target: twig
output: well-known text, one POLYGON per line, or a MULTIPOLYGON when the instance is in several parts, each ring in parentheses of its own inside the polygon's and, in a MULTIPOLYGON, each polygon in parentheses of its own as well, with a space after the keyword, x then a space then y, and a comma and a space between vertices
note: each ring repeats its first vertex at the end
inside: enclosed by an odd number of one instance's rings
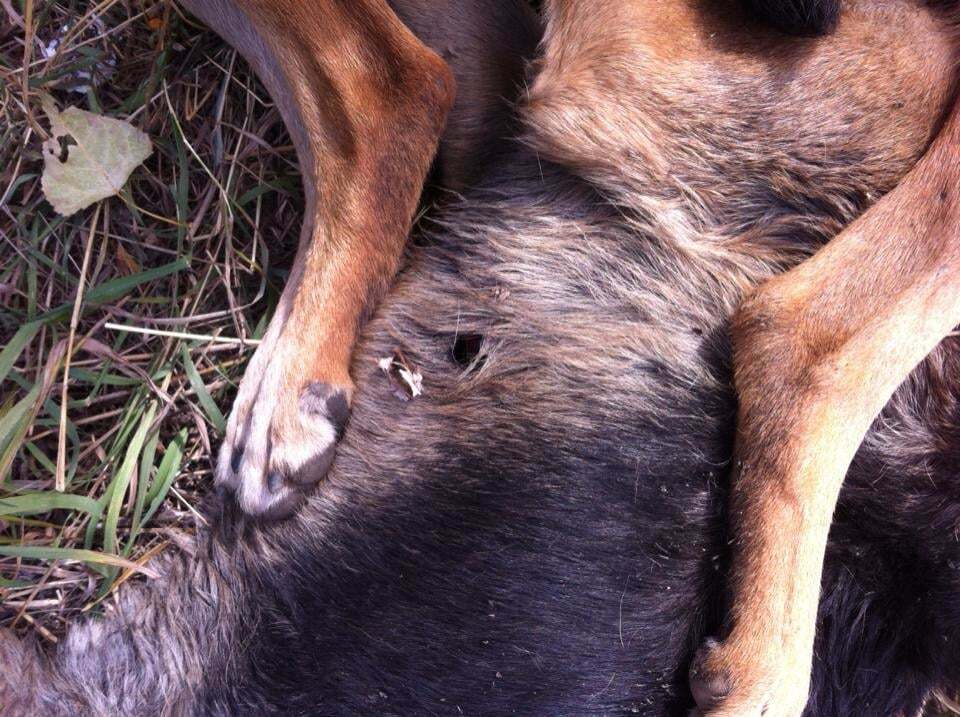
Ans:
POLYGON ((31 61, 34 39, 34 31, 33 12, 34 0, 25 0, 24 9, 24 43, 23 66, 21 76, 21 93, 25 116, 29 124, 38 134, 41 138, 46 139, 46 133, 36 120, 30 106, 30 89, 29 85, 30 75, 29 69, 31 61))
POLYGON ((229 220, 233 220, 233 212, 230 203, 229 196, 226 190, 193 147, 188 140, 186 135, 183 131, 175 110, 169 96, 166 79, 162 80, 162 90, 170 114, 170 118, 177 130, 185 146, 200 165, 204 171, 218 189, 223 200, 229 220))
MULTIPOLYGON (((53 644, 57 644, 60 640, 58 638, 42 625, 36 622, 34 618, 29 613, 23 612, 22 617, 34 627, 42 637, 53 644)), ((56 603, 60 603, 57 599, 56 603)))
POLYGON ((23 18, 15 10, 10 0, 0 0, 0 6, 2 6, 11 22, 23 29, 25 26, 23 18))
POLYGON ((55 491, 64 492, 66 485, 65 475, 66 463, 66 433, 69 373, 73 350, 73 346, 81 308, 87 272, 89 265, 93 240, 102 205, 98 203, 95 208, 91 222, 84 253, 75 301, 69 327, 69 332, 63 369, 57 457, 55 479, 55 491))
POLYGON ((197 340, 215 343, 224 343, 244 346, 249 345, 255 346, 260 344, 261 340, 214 336, 214 335, 172 331, 125 325, 108 322, 103 325, 108 329, 146 335, 167 337, 188 340, 197 340))

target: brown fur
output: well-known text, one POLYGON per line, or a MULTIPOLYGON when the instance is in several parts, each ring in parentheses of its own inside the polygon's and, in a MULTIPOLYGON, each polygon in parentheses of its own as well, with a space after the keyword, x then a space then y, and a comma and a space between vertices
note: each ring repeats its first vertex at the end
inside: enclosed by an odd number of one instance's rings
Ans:
MULTIPOLYGON (((557 0, 547 5, 549 21, 540 70, 525 107, 529 143, 543 156, 571 167, 604 187, 615 203, 632 197, 638 188, 660 187, 641 209, 662 217, 685 251, 712 253, 730 269, 723 280, 746 291, 775 263, 801 259, 811 246, 799 240, 793 258, 782 247, 799 235, 796 212, 770 217, 759 230, 746 225, 742 186, 762 177, 777 200, 789 207, 844 183, 822 159, 840 137, 845 151, 861 155, 858 169, 875 187, 889 187, 897 177, 889 169, 915 156, 948 99, 954 54, 951 38, 935 32, 938 21, 919 5, 854 3, 830 38, 789 41, 746 20, 731 3, 602 0, 590 3, 557 0), (762 142, 733 149, 711 141, 759 125, 762 142), (901 39, 904 27, 933 39, 923 54, 901 39), (882 138, 882 151, 859 150, 852 137, 882 138), (790 139, 800 133, 812 139, 798 158, 790 139), (734 181, 723 187, 714 182, 717 165, 734 181), (756 105, 744 108, 742 87, 752 87, 756 105), (719 239, 711 245, 694 242, 702 231, 719 239), (938 83, 916 83, 919 72, 943 79, 938 83), (740 88, 715 82, 717 76, 736 77, 740 88), (771 106, 792 108, 772 118, 771 106), (626 97, 634 112, 621 112, 626 97)), ((941 149, 905 185, 810 262, 762 290, 740 310, 735 326, 737 382, 741 395, 737 513, 741 544, 731 640, 699 668, 727 675, 730 711, 758 702, 789 715, 803 707, 806 683, 795 676, 809 663, 820 561, 840 481, 867 427, 901 379, 957 321, 948 304, 935 327, 910 321, 926 276, 939 271, 939 286, 949 286, 953 275, 911 253, 930 246, 937 214, 891 243, 877 240, 894 227, 905 227, 924 200, 939 192, 933 168, 948 166, 941 149), (919 330, 926 338, 896 357, 878 349, 919 330), (781 640, 766 637, 770 625, 783 625, 781 640), (857 284, 864 270, 872 283, 857 284)), ((422 160, 409 175, 412 190, 402 193, 394 224, 362 208, 382 204, 407 158, 402 150, 393 175, 376 174, 380 165, 359 155, 382 130, 371 129, 358 140, 351 110, 363 117, 387 97, 414 97, 414 85, 391 60, 404 55, 404 43, 377 37, 377 23, 360 10, 358 37, 366 62, 385 65, 369 86, 341 92, 322 66, 293 81, 300 106, 317 106, 317 116, 302 119, 308 138, 331 136, 309 147, 324 176, 343 178, 324 191, 342 205, 348 224, 331 212, 314 219, 319 232, 355 232, 358 240, 342 245, 329 239, 303 255, 307 279, 292 306, 297 350, 280 365, 309 367, 285 375, 272 434, 275 442, 307 443, 312 438, 301 422, 298 399, 305 380, 324 380, 351 390, 346 368, 368 291, 376 296, 393 272, 413 205, 415 180, 427 171, 422 160)), ((323 55, 320 36, 278 52, 281 65, 298 65, 323 55)), ((450 167, 468 158, 469 129, 454 128, 468 138, 452 142, 450 167)), ((838 215, 835 229, 876 195, 853 197, 848 214, 838 215)), ((488 74, 470 90, 488 103, 488 74)), ((450 35, 449 26, 422 24, 436 36, 450 35)), ((414 19, 427 12, 413 2, 405 11, 414 19)), ((427 127, 425 147, 436 143, 438 129, 427 127)), ((939 211, 952 219, 948 192, 939 211)))
MULTIPOLYGON (((721 645, 709 648, 695 667, 695 690, 706 713, 717 717, 758 715, 798 717, 806 704, 823 558, 831 521, 843 479, 871 423, 908 375, 960 321, 960 201, 956 188, 960 179, 960 116, 955 108, 924 157, 897 187, 807 262, 763 284, 744 302, 734 317, 735 376, 739 399, 737 450, 732 516, 737 536, 729 635, 721 645)), ((928 59, 941 77, 950 77, 954 55, 950 45, 930 45, 928 59)), ((858 86, 871 93, 878 89, 877 78, 866 77, 858 86)), ((899 68, 910 61, 894 49, 899 68)), ((844 18, 840 34, 854 24, 844 18)), ((935 102, 944 102, 943 86, 935 102)))
POLYGON ((516 98, 528 58, 535 54, 538 23, 527 3, 496 0, 389 0, 398 16, 424 44, 431 48, 449 64, 456 81, 456 98, 448 117, 436 163, 436 183, 446 190, 460 191, 477 182, 489 168, 502 158, 504 140, 516 134, 515 117, 509 106, 516 98))
POLYGON ((300 495, 291 483, 315 483, 325 470, 340 428, 341 408, 312 396, 335 397, 339 404, 348 404, 353 390, 348 365, 362 318, 383 294, 396 271, 415 208, 455 94, 453 76, 443 60, 410 33, 384 0, 242 0, 234 4, 196 0, 185 4, 243 50, 276 97, 296 143, 304 173, 307 203, 301 245, 291 276, 270 328, 250 365, 232 411, 218 467, 218 481, 237 490, 241 505, 252 513, 282 514, 297 504, 300 495))
MULTIPOLYGON (((735 3, 602 0, 594 3, 557 2, 551 18, 543 67, 531 91, 527 116, 538 132, 530 140, 541 155, 574 164, 579 171, 625 194, 640 188, 661 187, 662 200, 695 209, 724 250, 747 253, 754 259, 784 258, 784 244, 802 244, 806 233, 793 212, 772 213, 754 227, 746 223, 758 179, 787 210, 817 203, 816 195, 833 193, 846 181, 826 159, 839 152, 856 159, 861 175, 888 189, 899 178, 889 170, 897 162, 915 159, 917 145, 929 140, 931 119, 940 116, 949 91, 946 81, 952 70, 952 43, 944 34, 933 34, 928 55, 900 39, 913 33, 935 33, 939 23, 929 13, 911 5, 854 3, 837 33, 829 38, 791 40, 748 22, 735 3), (942 80, 935 85, 917 84, 912 78, 924 71, 942 80), (726 182, 715 182, 716 167, 728 169, 726 182), (732 148, 722 140, 740 134, 744 142, 732 148), (866 151, 866 138, 881 142, 883 149, 866 151), (625 102, 635 110, 623 112, 625 102)), ((850 211, 874 201, 878 195, 851 196, 850 211)), ((837 231, 851 215, 844 213, 835 226, 837 231)), ((734 271, 728 280, 744 285, 734 271)), ((798 246, 798 259, 810 249, 798 246)))
POLYGON ((733 513, 739 533, 731 634, 703 665, 707 671, 723 676, 729 695, 716 715, 742 715, 746 705, 783 704, 785 686, 796 685, 794 698, 772 714, 799 715, 806 700, 805 674, 810 662, 822 559, 832 515, 843 478, 870 424, 908 373, 960 322, 960 249, 957 232, 960 208, 955 198, 960 158, 956 119, 952 116, 946 128, 912 174, 878 205, 808 262, 761 287, 736 315, 735 331, 737 385, 740 397, 738 467, 733 513))

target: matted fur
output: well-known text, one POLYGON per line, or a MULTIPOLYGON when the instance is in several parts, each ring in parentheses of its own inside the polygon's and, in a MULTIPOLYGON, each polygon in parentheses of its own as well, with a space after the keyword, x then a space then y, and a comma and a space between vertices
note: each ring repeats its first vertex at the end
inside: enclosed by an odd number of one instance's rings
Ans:
MULTIPOLYGON (((332 471, 295 519, 271 527, 249 523, 227 502, 211 500, 212 533, 201 536, 195 553, 159 558, 160 580, 125 590, 111 616, 79 626, 52 656, 1 637, 0 701, 10 714, 603 714, 682 715, 691 705, 685 674, 693 649, 718 627, 726 549, 724 509, 734 411, 725 323, 744 290, 807 254, 897 181, 923 149, 947 96, 947 80, 925 67, 928 43, 949 41, 939 21, 906 2, 854 6, 849 15, 883 40, 865 47, 850 36, 786 42, 773 68, 763 36, 698 64, 699 51, 674 55, 650 52, 640 26, 595 17, 588 26, 619 28, 625 43, 593 65, 552 34, 524 113, 526 134, 464 199, 433 215, 398 284, 365 331, 354 366, 357 391, 354 412, 332 471), (399 348, 424 377, 422 397, 399 401, 376 361, 399 348), (877 74, 868 93, 841 71, 851 65, 877 74), (834 69, 829 94, 811 80, 834 69), (467 357, 453 349, 464 336, 472 337, 467 357)), ((822 715, 914 714, 932 688, 960 686, 960 485, 955 475, 960 448, 960 347, 952 337, 904 385, 875 425, 848 476, 828 551, 810 713, 822 715)), ((660 32, 690 33, 702 20, 699 3, 676 2, 675 27, 660 32)), ((720 15, 712 43, 729 38, 736 15, 720 15)))

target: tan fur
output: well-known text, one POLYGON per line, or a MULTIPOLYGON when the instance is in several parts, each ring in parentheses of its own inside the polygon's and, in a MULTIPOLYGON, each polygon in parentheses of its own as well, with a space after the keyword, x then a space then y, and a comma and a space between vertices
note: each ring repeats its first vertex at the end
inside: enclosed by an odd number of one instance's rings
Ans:
MULTIPOLYGON (((808 261, 760 286, 739 309, 733 323, 736 384, 740 401, 732 514, 737 535, 730 634, 722 645, 712 650, 699 669, 719 680, 719 691, 727 694, 720 704, 704 714, 730 716, 799 717, 806 703, 822 564, 831 519, 843 478, 871 423, 909 372, 960 322, 960 201, 960 119, 955 108, 925 156, 894 190, 808 261)), ((931 47, 931 64, 944 69, 954 59, 948 47, 931 47)), ((848 20, 840 30, 853 32, 848 20)))
POLYGON ((960 120, 955 111, 925 157, 899 186, 809 261, 763 285, 739 310, 735 324, 735 366, 740 405, 738 424, 738 471, 734 495, 738 538, 731 634, 708 658, 707 669, 727 676, 732 692, 716 715, 759 714, 760 705, 771 703, 766 714, 799 715, 805 703, 819 591, 820 571, 833 510, 845 473, 871 422, 909 372, 960 322, 960 210, 957 186, 960 175, 960 120))
POLYGON ((245 376, 231 414, 217 472, 218 481, 236 488, 243 509, 257 515, 291 502, 297 492, 289 485, 267 489, 270 473, 297 482, 313 482, 321 476, 303 476, 313 459, 331 449, 339 429, 326 415, 304 409, 303 394, 313 384, 339 391, 349 400, 353 390, 348 366, 363 315, 383 294, 396 271, 422 187, 454 97, 454 79, 444 61, 412 35, 383 0, 242 0, 232 3, 194 1, 187 6, 244 50, 279 100, 303 165, 307 202, 301 246, 277 313, 245 376), (234 26, 251 25, 256 35, 230 38, 229 14, 243 13, 234 26))
MULTIPOLYGON (((866 150, 860 169, 875 187, 892 185, 898 167, 916 156, 948 96, 954 46, 930 13, 911 3, 853 3, 832 37, 791 42, 745 20, 736 3, 644 0, 552 1, 547 6, 548 25, 540 71, 524 106, 529 141, 543 156, 575 168, 618 200, 645 191, 646 208, 685 252, 711 254, 728 268, 722 280, 745 291, 788 254, 770 229, 731 231, 743 193, 735 181, 718 187, 714 176, 765 175, 771 191, 787 202, 810 191, 804 184, 842 182, 817 164, 817 142, 827 155, 835 138, 843 138, 845 152, 866 150), (736 136, 739 126, 766 122, 758 144, 734 153, 711 138, 736 136), (810 137, 801 176, 776 170, 796 163, 786 153, 795 134, 810 137), (742 104, 743 86, 754 88, 761 111, 751 114, 742 104), (790 109, 767 117, 762 110, 775 106, 790 109), (929 41, 921 53, 912 40, 919 36, 929 41)), ((956 283, 955 258, 942 244, 956 213, 950 174, 952 123, 907 181, 809 262, 764 286, 739 312, 735 324, 736 378, 741 397, 738 441, 740 462, 735 499, 739 546, 732 634, 703 667, 728 676, 733 690, 724 714, 798 714, 805 700, 820 568, 830 518, 843 475, 870 422, 910 370, 960 318, 948 287, 956 283), (943 190, 921 221, 914 215, 943 190)), ((452 99, 449 73, 437 58, 409 34, 383 2, 323 3, 247 1, 239 4, 265 37, 291 91, 307 159, 307 184, 322 187, 306 221, 313 231, 300 253, 286 302, 237 399, 223 455, 237 447, 241 429, 269 440, 243 446, 253 469, 241 474, 241 504, 255 513, 267 502, 259 485, 268 470, 295 471, 335 437, 325 422, 305 416, 298 402, 306 384, 318 380, 353 392, 348 367, 360 318, 394 273, 418 193, 452 99)))

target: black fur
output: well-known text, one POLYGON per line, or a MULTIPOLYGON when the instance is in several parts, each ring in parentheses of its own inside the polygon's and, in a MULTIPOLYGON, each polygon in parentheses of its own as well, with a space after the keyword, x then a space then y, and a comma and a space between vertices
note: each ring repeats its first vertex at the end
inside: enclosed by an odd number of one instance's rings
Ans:
MULTIPOLYGON (((654 377, 654 390, 686 398, 667 409, 602 390, 610 377, 564 374, 557 383, 543 381, 546 372, 565 372, 564 365, 529 366, 519 395, 497 394, 496 353, 509 351, 509 343, 552 339, 521 334, 485 303, 472 306, 467 329, 499 344, 480 376, 466 374, 447 349, 456 339, 441 330, 458 317, 445 315, 466 297, 490 289, 498 268, 474 236, 439 232, 415 262, 430 280, 437 304, 426 317, 412 287, 403 287, 371 330, 361 355, 384 353, 401 335, 404 353, 431 378, 424 398, 383 408, 387 388, 375 369, 362 368, 358 404, 324 499, 310 503, 300 529, 282 525, 259 537, 282 547, 275 567, 251 566, 254 601, 248 605, 249 647, 234 671, 209 684, 204 708, 216 714, 431 715, 684 715, 692 703, 684 679, 693 648, 719 625, 726 550, 724 507, 734 401, 728 378, 728 347, 721 331, 702 338, 699 354, 712 379, 698 386, 653 357, 622 369, 654 377)), ((902 390, 857 458, 842 496, 828 554, 809 714, 840 717, 915 714, 933 687, 957 685, 960 674, 960 484, 954 470, 960 451, 959 385, 943 386, 935 397, 927 380, 917 379, 902 390)), ((495 182, 498 192, 573 214, 591 211, 595 197, 560 169, 519 160, 495 182)), ((510 221, 511 201, 472 204, 491 226, 510 221)), ((447 225, 469 225, 472 216, 445 216, 447 225)), ((958 368, 955 339, 946 360, 958 368)))
POLYGON ((829 33, 835 28, 841 12, 841 0, 744 0, 748 8, 756 17, 787 34, 802 36, 814 36, 829 33))

